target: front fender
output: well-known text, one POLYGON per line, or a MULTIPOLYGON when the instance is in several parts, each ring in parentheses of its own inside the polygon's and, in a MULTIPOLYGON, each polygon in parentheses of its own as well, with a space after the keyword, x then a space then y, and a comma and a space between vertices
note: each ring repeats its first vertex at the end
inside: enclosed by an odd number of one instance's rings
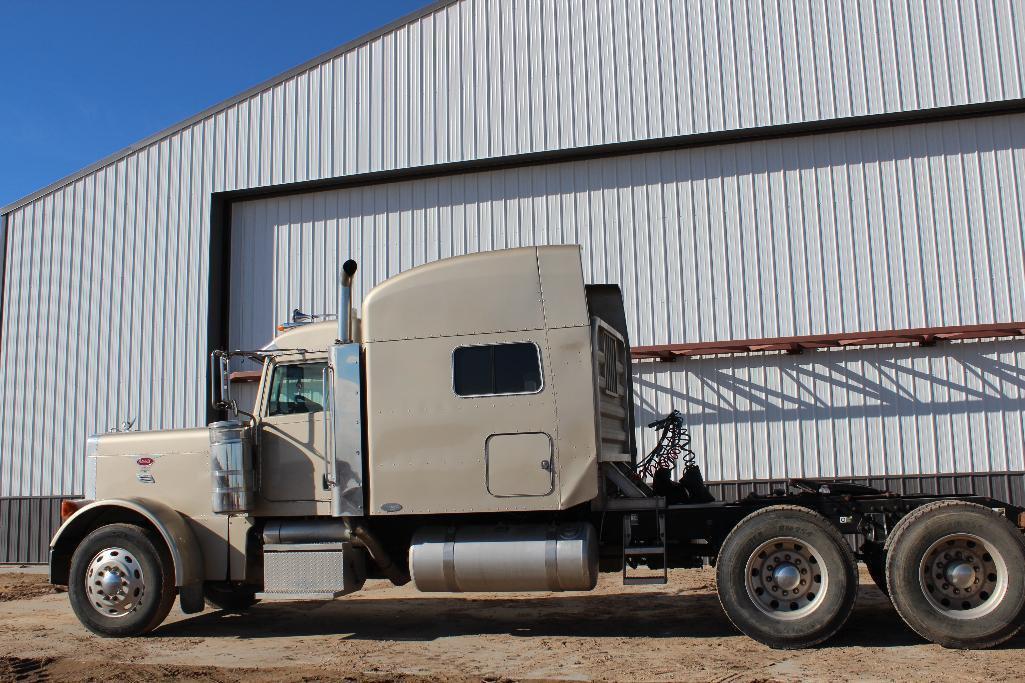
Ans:
POLYGON ((165 541, 173 560, 175 585, 180 588, 202 583, 204 574, 202 553, 194 533, 186 520, 174 509, 161 502, 140 498, 102 500, 88 504, 77 511, 62 524, 51 541, 49 569, 51 584, 67 585, 70 568, 70 558, 78 544, 93 528, 95 522, 102 516, 107 515, 110 522, 131 521, 132 517, 140 516, 152 525, 165 541))

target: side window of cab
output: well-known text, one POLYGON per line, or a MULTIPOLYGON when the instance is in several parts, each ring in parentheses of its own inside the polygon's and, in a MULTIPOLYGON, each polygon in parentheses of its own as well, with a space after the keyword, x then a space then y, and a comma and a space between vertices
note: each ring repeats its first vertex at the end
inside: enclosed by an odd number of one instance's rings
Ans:
POLYGON ((324 411, 325 396, 323 382, 323 372, 326 367, 326 362, 283 364, 274 367, 268 396, 266 417, 284 415, 309 414, 324 411))
POLYGON ((534 394, 543 391, 543 381, 540 348, 531 341, 457 347, 453 353, 453 391, 457 396, 464 397, 534 394))

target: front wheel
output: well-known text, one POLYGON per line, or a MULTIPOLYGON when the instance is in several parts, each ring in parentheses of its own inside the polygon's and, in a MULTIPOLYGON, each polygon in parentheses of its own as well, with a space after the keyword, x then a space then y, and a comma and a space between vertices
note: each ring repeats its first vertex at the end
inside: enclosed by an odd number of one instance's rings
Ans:
POLYGON ((724 542, 717 561, 717 580, 720 602, 733 624, 746 635, 773 648, 792 649, 814 646, 833 636, 845 623, 854 605, 858 582, 856 563, 851 549, 836 529, 821 515, 798 506, 779 505, 765 508, 748 515, 735 526, 724 542))
POLYGON ((890 535, 886 560, 886 575, 890 596, 896 610, 907 624, 920 635, 933 642, 949 648, 974 649, 992 647, 1016 635, 1025 621, 1025 574, 1021 571, 1025 560, 1025 539, 1010 521, 988 508, 972 503, 951 500, 934 502, 920 507, 901 520, 890 535))
POLYGON ((71 605, 80 622, 90 631, 103 637, 121 637, 142 635, 157 627, 168 614, 175 598, 175 585, 172 559, 161 538, 152 531, 130 524, 112 524, 95 529, 78 546, 72 556, 68 588, 71 605))

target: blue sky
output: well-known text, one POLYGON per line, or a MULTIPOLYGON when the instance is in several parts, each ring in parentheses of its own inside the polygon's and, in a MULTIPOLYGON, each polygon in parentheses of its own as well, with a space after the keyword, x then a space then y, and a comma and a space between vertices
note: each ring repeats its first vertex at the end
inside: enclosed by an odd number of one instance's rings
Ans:
POLYGON ((287 3, 268 0, 192 0, 136 1, 5 0, 0 6, 0 26, 4 27, 0 48, 0 206, 6 205, 116 151, 307 60, 428 4, 430 0, 295 0, 287 3))

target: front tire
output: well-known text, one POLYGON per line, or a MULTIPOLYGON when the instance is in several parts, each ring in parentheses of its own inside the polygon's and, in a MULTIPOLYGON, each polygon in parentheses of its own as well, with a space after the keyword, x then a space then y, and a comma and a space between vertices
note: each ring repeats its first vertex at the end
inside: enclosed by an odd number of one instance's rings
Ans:
POLYGON ((166 617, 173 604, 176 593, 172 560, 161 538, 153 531, 129 524, 112 524, 95 529, 78 546, 72 556, 68 587, 71 605, 80 622, 90 631, 103 637, 125 637, 142 635, 157 627, 166 617))
POLYGON ((821 515, 798 506, 780 505, 765 508, 748 515, 735 526, 724 542, 717 561, 717 580, 720 602, 733 624, 746 635, 773 648, 794 649, 813 646, 830 638, 843 626, 850 614, 856 597, 858 582, 856 563, 851 549, 836 529, 821 515))
POLYGON ((977 649, 993 647, 1016 635, 1025 621, 1025 576, 1021 569, 1025 561, 1025 539, 1009 520, 986 507, 968 502, 954 500, 933 502, 916 509, 901 520, 890 535, 886 563, 886 573, 890 596, 896 611, 915 632, 928 640, 948 648, 977 649))

